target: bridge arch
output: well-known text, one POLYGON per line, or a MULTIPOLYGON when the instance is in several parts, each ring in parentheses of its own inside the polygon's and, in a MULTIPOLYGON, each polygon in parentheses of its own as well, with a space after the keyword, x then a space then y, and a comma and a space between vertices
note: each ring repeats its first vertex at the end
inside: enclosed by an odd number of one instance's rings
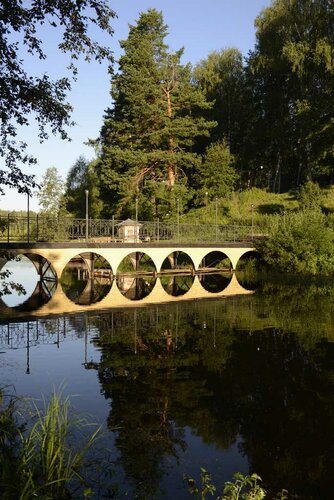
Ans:
POLYGON ((63 270, 60 279, 60 283, 65 294, 70 300, 79 305, 90 305, 100 301, 109 293, 113 283, 113 272, 109 261, 97 253, 93 252, 83 252, 71 258, 63 270))
POLYGON ((232 262, 225 252, 221 251, 214 250, 207 253, 200 263, 199 269, 212 269, 231 270, 232 266, 232 262))
POLYGON ((260 258, 260 253, 255 249, 253 249, 246 252, 242 255, 238 261, 237 265, 236 270, 241 270, 241 269, 247 262, 248 261, 254 260, 258 261, 260 258))
POLYGON ((183 270, 181 269, 187 270, 194 271, 195 267, 194 263, 189 253, 183 250, 175 250, 169 254, 164 260, 160 268, 160 271, 169 270, 177 270, 175 269, 183 270))
POLYGON ((117 269, 117 273, 116 274, 133 271, 140 272, 147 272, 156 273, 157 269, 153 260, 149 254, 144 251, 139 251, 133 252, 127 254, 122 260, 119 265, 117 269))
POLYGON ((241 256, 255 249, 251 246, 245 246, 209 245, 164 244, 158 245, 154 245, 146 243, 138 244, 100 244, 100 245, 89 243, 85 245, 84 243, 44 244, 33 244, 20 247, 16 244, 8 244, 6 250, 15 254, 25 254, 29 253, 31 259, 39 260, 41 257, 50 263, 59 279, 67 263, 74 257, 79 254, 92 252, 97 253, 107 260, 110 264, 114 272, 118 269, 119 265, 124 258, 129 254, 137 252, 144 252, 150 256, 157 270, 160 270, 165 259, 173 252, 184 252, 190 257, 194 265, 195 270, 198 270, 203 259, 208 253, 215 251, 224 253, 230 260, 232 264, 232 269, 235 270, 241 256))

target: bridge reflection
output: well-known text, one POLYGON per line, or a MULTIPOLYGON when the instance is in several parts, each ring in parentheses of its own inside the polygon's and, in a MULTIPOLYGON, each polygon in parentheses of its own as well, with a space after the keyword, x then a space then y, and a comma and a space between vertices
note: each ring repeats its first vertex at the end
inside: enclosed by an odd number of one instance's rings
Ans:
POLYGON ((158 277, 150 275, 117 274, 115 281, 111 276, 79 274, 75 271, 71 278, 60 282, 50 281, 41 279, 36 285, 34 292, 24 303, 15 307, 9 307, 0 298, 0 318, 6 318, 14 315, 17 319, 30 313, 35 316, 77 312, 88 309, 97 310, 101 309, 137 307, 142 305, 225 297, 236 295, 247 295, 255 292, 246 289, 239 284, 235 273, 209 273, 193 275, 185 273, 180 273, 176 275, 165 275, 158 277))
POLYGON ((60 314, 56 316, 40 317, 28 317, 20 319, 11 317, 0 319, 0 351, 26 349, 26 374, 31 372, 31 349, 45 345, 52 345, 59 349, 62 344, 78 341, 83 343, 82 350, 82 363, 87 370, 98 366, 98 361, 93 361, 92 350, 97 354, 96 348, 101 349, 107 345, 125 343, 134 355, 146 349, 147 338, 157 338, 159 342, 164 344, 167 352, 179 349, 182 343, 182 337, 189 327, 196 330, 212 331, 212 346, 215 347, 217 334, 226 328, 226 318, 231 310, 238 311, 233 305, 234 301, 241 299, 232 297, 228 302, 217 300, 213 302, 203 301, 154 305, 142 308, 126 309, 114 309, 106 311, 95 311, 91 310, 73 314, 60 314))

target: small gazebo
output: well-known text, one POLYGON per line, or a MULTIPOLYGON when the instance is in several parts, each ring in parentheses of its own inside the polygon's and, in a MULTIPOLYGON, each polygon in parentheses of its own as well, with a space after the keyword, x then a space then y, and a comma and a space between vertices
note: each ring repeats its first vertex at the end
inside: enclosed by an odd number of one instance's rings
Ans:
POLYGON ((139 234, 140 229, 143 225, 137 221, 131 220, 132 219, 128 219, 126 220, 121 222, 116 225, 118 228, 118 237, 124 242, 139 242, 140 239, 139 234))

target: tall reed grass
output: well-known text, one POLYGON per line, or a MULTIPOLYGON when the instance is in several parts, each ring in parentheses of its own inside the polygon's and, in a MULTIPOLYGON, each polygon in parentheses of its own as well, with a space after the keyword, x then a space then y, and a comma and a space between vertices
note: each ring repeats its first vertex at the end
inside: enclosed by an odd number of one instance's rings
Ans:
POLYGON ((77 438, 83 434, 89 424, 86 419, 80 418, 72 411, 69 397, 64 398, 59 394, 53 393, 49 402, 43 401, 41 409, 36 402, 29 402, 30 419, 24 426, 19 424, 21 409, 20 404, 12 401, 2 406, 0 421, 0 460, 1 474, 0 497, 5 500, 29 500, 33 498, 44 499, 58 499, 79 498, 75 495, 80 491, 80 498, 87 498, 91 492, 86 482, 85 477, 86 460, 88 452, 97 439, 100 429, 94 424, 94 429, 82 445, 76 446, 77 438))

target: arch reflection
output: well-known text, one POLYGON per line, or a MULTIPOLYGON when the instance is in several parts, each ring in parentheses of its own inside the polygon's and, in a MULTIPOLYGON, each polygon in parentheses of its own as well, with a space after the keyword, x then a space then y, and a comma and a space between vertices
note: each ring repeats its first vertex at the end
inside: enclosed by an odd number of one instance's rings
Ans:
POLYGON ((60 281, 62 288, 65 294, 70 300, 79 305, 90 305, 100 301, 109 293, 113 282, 113 274, 112 269, 108 261, 100 255, 92 252, 86 252, 73 257, 66 266, 62 274, 60 281))
POLYGON ((56 289, 57 280, 56 273, 50 262, 40 255, 27 253, 23 255, 9 256, 7 263, 3 266, 1 271, 6 274, 2 284, 2 302, 7 306, 20 311, 32 311, 47 303, 52 297, 56 289))
POLYGON ((190 274, 182 274, 178 275, 171 275, 161 276, 160 279, 162 285, 164 289, 169 295, 174 296, 181 296, 187 293, 191 288, 193 284, 195 276, 190 274))
POLYGON ((156 277, 151 275, 141 276, 137 276, 125 274, 118 273, 116 276, 116 280, 117 286, 120 291, 122 295, 130 300, 141 300, 150 294, 154 287, 156 282, 156 277))
POLYGON ((233 275, 233 273, 207 273, 199 275, 199 280, 203 288, 207 291, 211 293, 219 293, 226 289, 230 283, 233 275))
POLYGON ((148 273, 156 273, 156 267, 153 261, 150 256, 143 252, 133 252, 125 257, 121 262, 118 267, 117 272, 122 274, 131 272, 148 273))

